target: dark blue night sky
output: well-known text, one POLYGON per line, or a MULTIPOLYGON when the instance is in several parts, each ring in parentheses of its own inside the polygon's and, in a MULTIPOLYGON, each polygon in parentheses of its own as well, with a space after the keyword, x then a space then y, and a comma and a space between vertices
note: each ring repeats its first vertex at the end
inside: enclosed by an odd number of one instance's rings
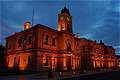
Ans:
POLYGON ((26 21, 31 21, 32 17, 33 9, 34 7, 34 24, 43 24, 52 28, 57 29, 57 17, 61 10, 65 5, 70 9, 70 12, 73 17, 73 31, 74 33, 78 32, 80 33, 80 37, 86 38, 94 40, 97 40, 97 42, 102 39, 105 43, 106 44, 112 46, 117 49, 116 54, 120 53, 120 11, 120 0, 65 0, 67 1, 63 0, 3 0, 5 1, 0 0, 0 42, 1 44, 5 44, 5 37, 20 31, 23 30, 23 26, 26 21), (75 29, 79 28, 78 29, 78 30, 75 29))

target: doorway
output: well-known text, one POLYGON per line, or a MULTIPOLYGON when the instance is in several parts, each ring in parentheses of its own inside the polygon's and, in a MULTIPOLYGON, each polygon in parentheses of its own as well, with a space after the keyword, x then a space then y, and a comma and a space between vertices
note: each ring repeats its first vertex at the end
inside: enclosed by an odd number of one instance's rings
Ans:
POLYGON ((67 70, 71 70, 71 56, 67 56, 66 59, 66 64, 67 70))

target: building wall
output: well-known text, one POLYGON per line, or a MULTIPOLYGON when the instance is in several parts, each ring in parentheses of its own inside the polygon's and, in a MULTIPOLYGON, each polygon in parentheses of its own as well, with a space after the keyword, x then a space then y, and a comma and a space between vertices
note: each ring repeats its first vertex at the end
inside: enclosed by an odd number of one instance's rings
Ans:
POLYGON ((16 53, 17 52, 12 53, 8 53, 7 57, 5 58, 7 58, 7 62, 8 68, 12 69, 13 70, 15 68, 22 70, 27 70, 27 68, 28 68, 32 57, 32 53, 27 51, 22 52, 16 53), (29 60, 28 61, 28 59, 29 59, 29 60))
POLYGON ((13 69, 18 68, 16 69, 25 70, 33 70, 37 71, 44 70, 54 70, 52 71, 59 70, 77 70, 81 69, 88 70, 94 70, 106 68, 106 69, 110 68, 111 69, 115 67, 116 65, 115 49, 112 47, 105 45, 101 40, 99 44, 95 41, 90 40, 76 37, 76 36, 72 31, 72 17, 69 12, 69 8, 68 10, 65 6, 64 8, 58 16, 58 31, 43 25, 39 24, 36 25, 30 28, 30 24, 29 22, 25 23, 24 28, 24 30, 18 33, 16 33, 6 38, 7 53, 6 57, 8 68, 13 69), (63 19, 60 18, 63 17, 63 19))
POLYGON ((79 43, 79 39, 74 38, 74 36, 68 33, 62 32, 57 32, 53 30, 46 28, 45 29, 42 25, 39 29, 40 25, 36 25, 39 27, 31 28, 33 29, 23 31, 7 38, 8 45, 13 40, 15 41, 12 43, 11 44, 12 48, 8 49, 7 54, 7 60, 8 66, 10 69, 19 68, 21 70, 25 70, 29 67, 28 64, 28 56, 30 56, 30 63, 32 67, 30 68, 36 68, 36 70, 49 70, 47 69, 55 70, 59 70, 57 69, 64 70, 68 70, 68 67, 71 70, 75 70, 80 69, 77 67, 80 67, 80 57, 79 46, 78 41, 79 43), (48 44, 44 43, 45 38, 46 34, 48 37, 48 44), (22 40, 21 47, 19 47, 19 38, 23 39, 22 40), (29 42, 29 37, 32 37, 32 42, 30 45, 29 42), (53 39, 55 39, 55 43, 53 46, 53 39), (67 49, 69 43, 70 50, 67 49), (16 45, 12 45, 13 43, 16 45), (77 45, 76 45, 77 42, 78 45, 77 45))

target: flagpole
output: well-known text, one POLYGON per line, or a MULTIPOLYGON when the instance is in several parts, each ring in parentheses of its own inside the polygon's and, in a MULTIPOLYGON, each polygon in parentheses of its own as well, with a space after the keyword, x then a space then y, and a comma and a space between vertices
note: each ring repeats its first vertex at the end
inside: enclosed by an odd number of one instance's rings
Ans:
POLYGON ((32 28, 34 24, 34 9, 33 7, 32 18, 32 28))

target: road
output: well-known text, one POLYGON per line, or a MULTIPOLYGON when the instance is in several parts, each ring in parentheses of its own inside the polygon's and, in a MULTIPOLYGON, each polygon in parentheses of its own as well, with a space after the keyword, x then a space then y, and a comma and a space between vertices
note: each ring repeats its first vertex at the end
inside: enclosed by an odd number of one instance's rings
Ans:
POLYGON ((93 74, 85 75, 78 77, 67 78, 65 79, 65 78, 61 80, 119 80, 120 80, 120 71, 113 71, 115 72, 112 71, 110 72, 99 73, 93 74))
POLYGON ((0 80, 61 80, 59 79, 64 80, 120 80, 120 71, 115 71, 113 72, 112 70, 111 72, 97 73, 85 75, 79 75, 76 73, 71 73, 73 72, 66 73, 68 72, 61 73, 61 76, 60 73, 56 72, 54 74, 54 78, 48 78, 48 73, 41 73, 33 74, 19 75, 4 76, 0 76, 0 80))
POLYGON ((81 76, 80 79, 81 80, 120 80, 120 71, 115 71, 113 72, 109 72, 97 74, 85 76, 81 76))

